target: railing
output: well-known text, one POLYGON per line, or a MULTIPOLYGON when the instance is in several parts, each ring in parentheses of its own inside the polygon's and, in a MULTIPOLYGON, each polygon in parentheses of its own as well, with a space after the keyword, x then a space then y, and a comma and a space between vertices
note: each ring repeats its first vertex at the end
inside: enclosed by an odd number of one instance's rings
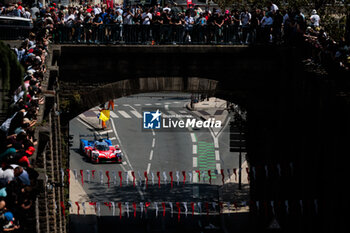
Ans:
POLYGON ((52 36, 54 43, 80 43, 84 44, 88 43, 93 44, 243 44, 254 43, 256 40, 257 34, 255 29, 247 28, 241 29, 243 28, 232 25, 224 25, 220 27, 212 25, 193 25, 189 26, 183 25, 122 25, 116 24, 104 25, 97 25, 77 24, 70 26, 59 24, 54 27, 52 36))
POLYGON ((0 27, 0 40, 19 40, 17 39, 23 40, 29 37, 29 32, 30 34, 31 29, 15 28, 11 27, 11 28, 4 27, 0 27))

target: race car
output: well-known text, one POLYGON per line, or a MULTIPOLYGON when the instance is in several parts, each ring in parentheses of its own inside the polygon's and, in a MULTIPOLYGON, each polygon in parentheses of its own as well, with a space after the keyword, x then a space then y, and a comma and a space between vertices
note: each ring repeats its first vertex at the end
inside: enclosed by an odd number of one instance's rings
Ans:
POLYGON ((121 150, 118 145, 113 146, 111 142, 112 141, 107 138, 103 138, 105 139, 92 140, 80 139, 80 148, 83 154, 87 156, 89 160, 93 163, 121 163, 122 161, 122 154, 121 150))

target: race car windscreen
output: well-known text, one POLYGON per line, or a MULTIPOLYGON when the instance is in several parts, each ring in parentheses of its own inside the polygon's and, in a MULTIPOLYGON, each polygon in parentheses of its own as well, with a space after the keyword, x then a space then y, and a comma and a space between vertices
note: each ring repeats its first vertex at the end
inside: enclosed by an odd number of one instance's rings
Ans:
POLYGON ((109 150, 109 146, 107 145, 96 145, 96 149, 102 151, 108 151, 109 150))

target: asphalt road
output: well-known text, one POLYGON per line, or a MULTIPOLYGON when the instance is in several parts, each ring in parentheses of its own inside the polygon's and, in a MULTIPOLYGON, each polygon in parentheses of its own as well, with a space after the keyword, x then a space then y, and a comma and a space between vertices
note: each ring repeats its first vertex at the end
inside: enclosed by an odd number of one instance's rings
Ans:
MULTIPOLYGON (((222 191, 221 174, 212 173, 212 185, 209 184, 207 173, 199 180, 195 170, 205 171, 210 170, 231 169, 238 166, 238 154, 229 152, 229 133, 225 123, 216 143, 209 129, 186 129, 181 131, 175 130, 159 131, 142 129, 142 112, 147 109, 155 111, 159 108, 161 112, 170 114, 174 113, 184 115, 192 113, 183 106, 190 101, 190 95, 181 93, 163 94, 156 93, 131 96, 116 100, 114 114, 112 114, 106 131, 113 144, 119 144, 124 154, 122 164, 91 164, 79 151, 79 135, 93 134, 97 131, 90 126, 77 118, 70 121, 70 133, 73 137, 73 142, 70 152, 70 169, 78 173, 77 181, 72 177, 72 182, 80 182, 79 170, 84 170, 84 183, 83 188, 89 197, 88 201, 100 203, 98 220, 100 232, 107 226, 122 225, 126 232, 143 232, 162 231, 171 232, 170 228, 176 232, 182 228, 191 231, 217 231, 203 229, 211 223, 219 228, 223 219, 218 213, 218 207, 211 206, 211 202, 220 201, 226 202, 231 200, 224 199, 219 195, 222 191), (202 206, 202 215, 198 215, 198 208, 196 204, 196 216, 191 216, 191 202, 210 203, 209 213, 214 215, 206 216, 204 206, 202 206), (143 211, 141 216, 140 202, 152 202, 147 214, 143 211), (119 213, 118 202, 123 203, 123 222, 117 217, 119 213), (181 224, 178 223, 176 201, 181 204, 181 224), (91 175, 88 183, 86 170, 95 170, 94 179, 91 175), (123 179, 122 187, 119 186, 118 171, 122 171, 123 179), (137 216, 133 219, 133 202, 137 203, 137 216), (158 187, 156 172, 160 172, 161 182, 161 188, 158 187), (166 216, 162 217, 162 202, 166 203, 166 216), (115 202, 115 211, 103 203, 115 202), (136 179, 136 187, 133 186, 131 171, 134 171, 136 179), (186 171, 187 180, 184 186, 182 182, 183 178, 182 171, 186 171), (126 213, 125 202, 128 202, 130 214, 128 219, 126 213), (108 170, 111 178, 109 188, 107 182, 106 172, 108 170), (186 217, 183 202, 187 202, 188 210, 188 216, 186 217), (146 189, 144 171, 148 172, 148 184, 146 189), (159 204, 159 213, 157 218, 154 202, 159 204), (170 184, 170 174, 171 170, 173 174, 173 188, 170 184), (173 203, 173 216, 171 216, 169 202, 173 203), (126 184, 126 172, 128 172, 129 179, 126 184), (189 182, 190 172, 192 176, 192 182, 189 182), (103 180, 101 183, 100 174, 102 174, 103 180), (167 176, 165 182, 163 172, 167 176), (152 172, 154 178, 152 183, 152 172)), ((95 117, 92 109, 86 116, 95 117)))

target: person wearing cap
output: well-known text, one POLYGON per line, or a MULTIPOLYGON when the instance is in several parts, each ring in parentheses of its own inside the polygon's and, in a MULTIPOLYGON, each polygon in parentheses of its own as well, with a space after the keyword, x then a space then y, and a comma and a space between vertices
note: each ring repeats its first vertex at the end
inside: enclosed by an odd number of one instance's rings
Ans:
POLYGON ((316 10, 314 10, 316 9, 312 10, 310 19, 311 23, 311 27, 315 29, 315 28, 320 26, 320 16, 318 15, 316 10))

